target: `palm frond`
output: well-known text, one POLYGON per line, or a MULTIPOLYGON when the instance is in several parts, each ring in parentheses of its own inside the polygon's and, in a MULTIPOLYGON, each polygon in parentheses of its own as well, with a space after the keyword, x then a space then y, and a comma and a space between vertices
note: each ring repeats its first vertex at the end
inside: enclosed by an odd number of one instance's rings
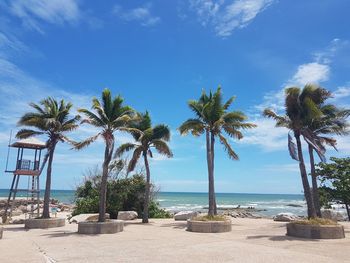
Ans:
POLYGON ((116 158, 120 157, 127 152, 128 152, 134 149, 137 146, 133 143, 125 143, 121 145, 116 149, 114 156, 114 158, 116 158))
POLYGON ((197 119, 189 119, 183 123, 178 129, 181 135, 186 135, 190 132, 195 136, 199 136, 204 133, 205 129, 205 125, 201 120, 197 119))
POLYGON ((173 154, 166 142, 163 142, 165 141, 158 139, 156 139, 151 141, 151 146, 154 146, 155 148, 158 152, 159 153, 168 157, 169 158, 173 157, 173 154))
POLYGON ((41 132, 33 130, 27 129, 22 129, 18 131, 16 135, 16 138, 20 139, 24 139, 35 136, 43 135, 44 133, 45 132, 41 132))
POLYGON ((88 138, 83 141, 79 142, 76 142, 72 145, 74 145, 74 149, 75 149, 79 150, 84 148, 88 146, 92 143, 97 140, 100 135, 101 137, 101 133, 99 133, 95 135, 88 138))
POLYGON ((130 172, 134 170, 139 159, 143 151, 143 148, 140 146, 138 147, 134 150, 133 155, 130 161, 129 160, 128 168, 128 172, 130 172))
POLYGON ((218 137, 219 135, 219 139, 221 143, 224 147, 225 150, 228 154, 231 159, 235 160, 239 160, 239 157, 238 156, 232 148, 225 137, 221 134, 219 132, 218 137))

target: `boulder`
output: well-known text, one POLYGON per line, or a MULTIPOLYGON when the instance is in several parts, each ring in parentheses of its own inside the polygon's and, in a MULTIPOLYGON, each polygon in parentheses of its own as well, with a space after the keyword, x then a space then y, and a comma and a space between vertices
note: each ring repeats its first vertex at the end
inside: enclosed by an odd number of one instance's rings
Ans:
MULTIPOLYGON (((76 223, 88 221, 97 221, 98 219, 99 214, 97 213, 94 214, 92 213, 88 214, 80 214, 73 217, 69 219, 69 223, 76 223)), ((109 219, 110 217, 110 216, 107 212, 106 214, 106 219, 109 219)))
POLYGON ((290 213, 279 213, 279 214, 273 217, 274 222, 275 221, 284 222, 289 222, 300 219, 297 215, 290 213))
POLYGON ((329 219, 335 221, 344 221, 345 219, 343 214, 339 212, 329 209, 325 209, 327 210, 323 210, 321 211, 322 217, 322 218, 329 219))
POLYGON ((189 219, 191 219, 199 215, 199 213, 194 211, 182 211, 180 212, 179 212, 174 215, 174 219, 177 221, 185 221, 189 219))
POLYGON ((21 218, 16 218, 18 219, 13 219, 11 223, 12 224, 24 224, 25 220, 21 218))
POLYGON ((137 219, 138 215, 139 214, 135 211, 120 211, 119 210, 117 219, 120 220, 132 220, 137 219))

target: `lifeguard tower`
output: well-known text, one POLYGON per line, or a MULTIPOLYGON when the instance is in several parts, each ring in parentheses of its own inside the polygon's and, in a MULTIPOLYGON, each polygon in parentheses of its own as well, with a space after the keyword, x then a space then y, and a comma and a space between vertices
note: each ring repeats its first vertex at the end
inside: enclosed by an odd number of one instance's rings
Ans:
POLYGON ((40 163, 42 154, 42 150, 47 149, 46 143, 40 141, 34 138, 20 140, 12 144, 10 142, 9 147, 18 149, 17 150, 16 165, 14 170, 8 170, 7 167, 5 172, 13 174, 13 178, 10 190, 4 215, 3 216, 3 222, 7 222, 8 218, 11 218, 12 214, 13 207, 17 193, 19 192, 23 192, 27 193, 27 213, 31 219, 35 215, 38 217, 40 214, 40 210, 39 206, 40 200, 40 195, 39 178, 42 168, 40 168, 40 163), (26 177, 28 180, 28 185, 27 189, 20 189, 18 188, 21 177, 26 177), (30 203, 30 210, 28 208, 30 203))

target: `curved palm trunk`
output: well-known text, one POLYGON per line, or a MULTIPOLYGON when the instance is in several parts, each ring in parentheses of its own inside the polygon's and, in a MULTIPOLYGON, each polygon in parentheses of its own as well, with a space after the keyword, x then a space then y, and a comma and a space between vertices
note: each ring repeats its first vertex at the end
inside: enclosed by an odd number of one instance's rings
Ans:
POLYGON ((213 173, 212 164, 213 166, 212 157, 211 150, 212 150, 210 138, 210 132, 208 131, 206 131, 206 147, 207 155, 208 175, 208 189, 209 205, 208 214, 209 216, 213 216, 215 213, 215 205, 214 186, 213 173))
POLYGON ((50 206, 49 208, 50 202, 51 185, 52 171, 52 165, 54 153, 57 141, 53 141, 51 144, 51 147, 47 150, 49 150, 49 155, 46 180, 45 191, 44 198, 43 211, 42 218, 50 218, 50 206))
POLYGON ((114 140, 111 141, 113 142, 106 142, 104 159, 103 166, 101 182, 100 188, 99 205, 99 216, 98 221, 100 222, 104 222, 105 220, 106 206, 107 184, 108 177, 109 171, 109 166, 112 156, 114 145, 114 140))
POLYGON ((308 149, 309 153, 311 170, 312 184, 312 196, 314 204, 316 211, 316 213, 318 217, 322 217, 318 190, 317 178, 315 170, 315 165, 314 160, 313 149, 311 145, 308 145, 308 149))
POLYGON ((308 216, 309 218, 313 218, 317 217, 315 209, 312 198, 310 187, 307 176, 307 174, 303 157, 301 142, 300 137, 300 133, 295 132, 295 136, 297 144, 298 155, 299 161, 299 167, 303 186, 305 199, 306 199, 308 211, 308 216))
POLYGON ((146 187, 145 191, 144 208, 142 222, 143 223, 147 223, 150 221, 148 220, 149 214, 149 209, 150 191, 150 170, 147 156, 147 152, 145 151, 143 154, 146 171, 146 187))
POLYGON ((213 207, 214 205, 214 215, 217 215, 217 206, 216 202, 215 187, 214 170, 214 163, 215 157, 214 153, 215 153, 214 149, 215 143, 215 137, 213 133, 211 133, 211 158, 212 166, 211 164, 212 174, 212 192, 214 201, 213 207))
POLYGON ((350 211, 349 204, 347 203, 345 203, 346 210, 347 212, 349 222, 350 220, 350 211))

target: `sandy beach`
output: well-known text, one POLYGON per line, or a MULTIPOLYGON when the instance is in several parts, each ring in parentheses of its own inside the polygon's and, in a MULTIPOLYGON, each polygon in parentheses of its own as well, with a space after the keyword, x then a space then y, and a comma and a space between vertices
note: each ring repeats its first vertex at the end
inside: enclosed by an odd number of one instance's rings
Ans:
POLYGON ((285 223, 275 222, 270 219, 232 219, 232 233, 208 234, 186 232, 186 222, 176 222, 172 219, 152 219, 149 225, 141 224, 140 220, 126 222, 123 232, 110 235, 77 235, 77 225, 67 223, 65 227, 42 230, 25 230, 23 225, 9 225, 5 226, 4 236, 0 243, 1 262, 151 262, 318 262, 350 262, 349 248, 350 244, 350 222, 343 222, 347 237, 341 240, 309 240, 287 237, 285 233, 285 223))

